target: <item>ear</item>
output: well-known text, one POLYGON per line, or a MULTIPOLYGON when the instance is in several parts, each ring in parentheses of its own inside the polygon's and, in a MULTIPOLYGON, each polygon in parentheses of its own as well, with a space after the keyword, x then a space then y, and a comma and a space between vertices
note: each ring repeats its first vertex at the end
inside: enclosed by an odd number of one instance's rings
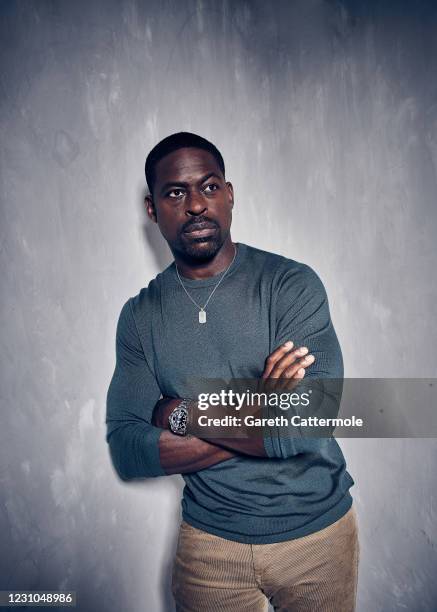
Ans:
POLYGON ((157 223, 157 216, 155 206, 151 195, 146 195, 144 200, 148 216, 153 222, 157 223))
POLYGON ((234 202, 234 193, 232 184, 229 182, 227 182, 226 185, 228 191, 231 207, 232 208, 233 208, 234 202))

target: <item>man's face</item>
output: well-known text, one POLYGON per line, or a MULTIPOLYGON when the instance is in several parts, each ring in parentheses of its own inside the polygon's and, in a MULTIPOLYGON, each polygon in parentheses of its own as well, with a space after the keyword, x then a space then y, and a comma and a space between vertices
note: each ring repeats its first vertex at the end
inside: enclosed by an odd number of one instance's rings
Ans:
POLYGON ((212 258, 230 235, 233 201, 233 189, 231 183, 226 183, 223 175, 214 156, 206 150, 189 147, 177 150, 164 157, 156 164, 156 179, 152 197, 148 195, 146 199, 148 216, 158 224, 160 230, 172 251, 199 260, 206 260, 212 258))

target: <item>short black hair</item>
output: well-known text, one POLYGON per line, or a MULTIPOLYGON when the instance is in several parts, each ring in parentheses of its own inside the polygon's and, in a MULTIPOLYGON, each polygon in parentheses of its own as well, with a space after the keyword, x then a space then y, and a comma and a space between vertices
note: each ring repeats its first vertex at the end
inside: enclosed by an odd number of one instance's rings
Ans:
POLYGON ((224 176, 225 176, 225 166, 223 158, 219 150, 211 142, 196 134, 188 132, 179 132, 170 135, 159 142, 148 154, 145 165, 145 174, 148 187, 151 195, 153 195, 153 191, 156 179, 156 175, 155 171, 156 165, 162 158, 176 150, 187 147, 198 148, 203 149, 211 153, 215 158, 224 176))

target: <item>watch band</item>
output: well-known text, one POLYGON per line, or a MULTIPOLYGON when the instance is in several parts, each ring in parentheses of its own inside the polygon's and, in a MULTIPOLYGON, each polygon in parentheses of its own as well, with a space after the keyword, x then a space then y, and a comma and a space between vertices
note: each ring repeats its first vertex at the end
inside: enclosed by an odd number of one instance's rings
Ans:
POLYGON ((189 399, 183 399, 172 411, 169 416, 169 426, 171 431, 175 434, 184 436, 187 432, 188 410, 189 399))

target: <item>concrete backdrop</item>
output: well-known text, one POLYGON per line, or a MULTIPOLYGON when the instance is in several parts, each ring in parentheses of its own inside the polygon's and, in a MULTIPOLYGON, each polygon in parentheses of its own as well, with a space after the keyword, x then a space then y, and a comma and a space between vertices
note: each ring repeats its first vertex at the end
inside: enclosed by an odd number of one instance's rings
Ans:
MULTIPOLYGON (((119 482, 111 466, 105 439, 105 396, 114 365, 115 325, 122 305, 172 260, 168 247, 143 210, 145 155, 158 140, 174 131, 191 130, 210 138, 222 151, 236 193, 233 238, 311 264, 326 283, 333 319, 343 350, 347 376, 404 377, 436 376, 435 284, 437 148, 437 18, 435 2, 261 1, 182 0, 6 1, 1 2, 1 325, 2 329, 1 528, 0 589, 76 589, 82 611, 162 612, 174 610, 169 585, 178 524, 182 478, 175 476, 133 483, 119 482)), ((361 554, 358 611, 429 611, 437 609, 436 476, 437 443, 433 440, 348 440, 340 441, 356 484, 352 491, 360 520, 361 554)))

